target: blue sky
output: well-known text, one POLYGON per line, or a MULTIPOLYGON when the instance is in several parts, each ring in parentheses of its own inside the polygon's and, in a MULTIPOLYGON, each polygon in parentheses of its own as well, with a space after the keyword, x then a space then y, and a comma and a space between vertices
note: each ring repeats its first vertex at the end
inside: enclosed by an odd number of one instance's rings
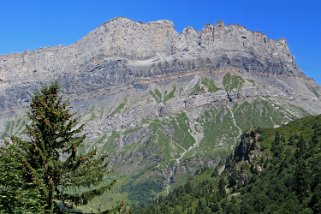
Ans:
POLYGON ((207 23, 214 23, 218 20, 223 20, 227 24, 233 23, 243 25, 251 30, 264 32, 270 38, 277 39, 283 37, 287 39, 291 51, 294 55, 300 68, 309 76, 316 79, 321 85, 321 0, 269 0, 265 1, 251 0, 233 0, 227 1, 203 0, 87 0, 4 0, 0 4, 0 54, 4 54, 60 44, 67 45, 76 41, 106 21, 117 16, 122 16, 139 21, 146 22, 161 19, 173 20, 176 28, 180 32, 185 26, 192 26, 199 31, 207 23))

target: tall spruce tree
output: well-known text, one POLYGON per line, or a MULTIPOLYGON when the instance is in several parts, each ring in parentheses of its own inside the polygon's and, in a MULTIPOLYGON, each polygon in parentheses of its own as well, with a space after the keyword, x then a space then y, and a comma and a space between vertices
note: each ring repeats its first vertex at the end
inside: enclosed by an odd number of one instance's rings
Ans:
POLYGON ((69 103, 62 98, 59 94, 59 86, 57 82, 46 86, 34 94, 29 110, 28 115, 30 123, 27 127, 28 140, 23 140, 16 137, 12 137, 12 143, 10 146, 14 151, 15 158, 24 174, 23 179, 28 186, 29 190, 36 189, 39 191, 44 204, 45 213, 63 213, 73 210, 76 205, 86 204, 94 197, 103 193, 107 189, 111 187, 115 181, 107 182, 103 182, 107 171, 106 169, 107 163, 105 157, 96 157, 96 150, 83 154, 79 151, 84 145, 84 141, 86 136, 82 133, 83 129, 83 125, 79 125, 79 120, 70 111, 69 103), (109 183, 104 185, 102 183, 109 183))

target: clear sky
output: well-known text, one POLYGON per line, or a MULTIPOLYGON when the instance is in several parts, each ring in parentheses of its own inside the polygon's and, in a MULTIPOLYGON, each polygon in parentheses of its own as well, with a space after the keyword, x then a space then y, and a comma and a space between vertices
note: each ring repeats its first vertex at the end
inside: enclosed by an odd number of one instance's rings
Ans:
POLYGON ((270 38, 277 39, 283 37, 287 39, 291 51, 294 55, 300 68, 309 76, 315 79, 321 84, 321 0, 267 0, 263 1, 257 0, 166 0, 27 0, 1 0, 0 5, 0 54, 5 54, 61 44, 66 45, 73 43, 109 19, 119 16, 123 16, 138 21, 146 22, 161 19, 168 19, 173 21, 177 30, 181 31, 185 26, 192 26, 199 31, 207 23, 214 23, 219 20, 223 20, 227 24, 240 24, 251 30, 264 32, 270 38))

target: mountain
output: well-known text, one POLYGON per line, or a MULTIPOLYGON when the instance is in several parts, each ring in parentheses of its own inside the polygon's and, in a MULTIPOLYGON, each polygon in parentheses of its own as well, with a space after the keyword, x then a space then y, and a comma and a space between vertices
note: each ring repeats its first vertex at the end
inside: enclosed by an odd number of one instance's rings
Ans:
POLYGON ((243 132, 256 127, 273 128, 310 114, 321 114, 321 88, 313 80, 306 77, 296 64, 285 39, 273 40, 261 33, 251 31, 239 25, 226 25, 222 22, 218 22, 214 25, 208 24, 198 32, 189 27, 180 32, 176 31, 172 22, 164 20, 142 23, 119 17, 105 23, 72 45, 43 48, 31 51, 0 56, 0 139, 7 141, 12 134, 23 136, 26 122, 24 115, 34 91, 50 81, 57 80, 62 84, 62 91, 66 98, 70 99, 73 110, 79 114, 88 134, 88 146, 85 150, 96 148, 99 154, 108 153, 118 181, 118 188, 111 197, 107 194, 104 199, 97 199, 95 207, 106 206, 103 200, 113 201, 126 198, 133 202, 140 202, 170 191, 174 187, 184 184, 189 176, 194 174, 197 168, 205 166, 214 167, 230 153, 239 140, 243 132))
POLYGON ((195 176, 189 179, 185 185, 175 190, 167 196, 156 199, 149 206, 145 204, 145 208, 137 207, 134 213, 207 213, 321 213, 321 173, 320 169, 321 153, 321 116, 310 116, 295 121, 276 129, 259 129, 250 131, 243 134, 240 142, 226 162, 215 169, 204 168, 198 171, 195 176))

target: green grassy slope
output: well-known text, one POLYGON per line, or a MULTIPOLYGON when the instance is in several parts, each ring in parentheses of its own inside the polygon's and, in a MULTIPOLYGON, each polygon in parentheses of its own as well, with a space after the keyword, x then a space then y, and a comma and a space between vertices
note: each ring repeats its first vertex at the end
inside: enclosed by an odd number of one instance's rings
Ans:
MULTIPOLYGON (((224 159, 232 150, 239 140, 242 133, 248 129, 261 126, 268 127, 278 126, 297 117, 293 112, 305 113, 293 107, 284 108, 270 100, 266 100, 261 98, 237 104, 233 106, 229 107, 223 104, 209 109, 195 121, 190 121, 185 112, 170 117, 147 120, 144 121, 144 125, 150 132, 147 138, 140 139, 136 142, 124 146, 119 149, 119 145, 120 138, 134 133, 142 128, 126 131, 123 133, 114 132, 101 138, 95 146, 101 148, 100 152, 117 152, 117 156, 125 161, 116 162, 113 169, 118 172, 119 181, 116 185, 117 193, 114 193, 118 199, 122 198, 132 203, 143 203, 160 195, 164 195, 165 184, 168 174, 163 174, 170 168, 174 168, 177 163, 177 158, 181 158, 180 162, 186 164, 196 159, 207 160, 217 160, 224 159), (199 145, 181 157, 183 153, 196 142, 191 133, 191 126, 195 126, 195 130, 203 132, 203 138, 199 145)), ((172 189, 181 185, 185 184, 190 175, 178 172, 173 177, 172 189)), ((107 196, 99 199, 111 203, 107 196)), ((97 207, 97 203, 89 206, 97 207)))
POLYGON ((215 82, 213 80, 206 77, 202 77, 200 81, 197 84, 196 83, 192 89, 192 93, 191 91, 190 95, 199 94, 200 94, 206 91, 208 92, 212 92, 213 93, 219 90, 221 90, 220 88, 216 86, 215 82))
MULTIPOLYGON (((128 96, 109 107, 93 107, 81 116, 81 123, 92 125, 95 137, 88 142, 87 148, 83 148, 83 152, 96 148, 98 155, 106 154, 110 156, 115 178, 118 182, 113 190, 113 197, 107 194, 96 199, 84 210, 91 211, 112 207, 115 202, 124 199, 132 203, 142 203, 153 198, 166 194, 166 187, 172 189, 185 184, 189 177, 199 168, 210 163, 214 164, 226 158, 234 148, 244 131, 258 127, 269 128, 276 127, 307 114, 303 110, 285 103, 280 103, 268 98, 256 97, 244 100, 239 100, 235 103, 218 102, 201 111, 196 118, 188 108, 181 113, 150 119, 146 119, 134 128, 128 130, 120 128, 111 132, 105 132, 99 129, 99 124, 110 116, 117 116, 131 108, 132 101, 128 96), (134 139, 125 142, 124 139, 134 139), (107 203, 97 203, 103 200, 107 203)), ((165 104, 180 95, 181 89, 174 85, 168 88, 154 88, 149 91, 149 96, 159 103, 165 104)), ((221 89, 216 85, 222 85, 205 76, 198 79, 197 83, 189 88, 188 94, 193 95, 203 93, 213 93, 221 89)), ((0 135, 0 140, 13 135, 21 135, 24 130, 25 121, 17 117, 6 123, 6 132, 0 135)), ((223 86, 226 92, 243 87, 245 81, 242 77, 227 73, 223 78, 223 86)))
MULTIPOLYGON (((223 103, 209 108, 196 119, 192 119, 188 111, 167 117, 145 120, 142 125, 132 129, 104 133, 92 143, 88 143, 87 151, 96 147, 98 155, 107 154, 113 157, 112 165, 115 172, 115 177, 118 181, 114 189, 113 199, 107 194, 94 200, 90 207, 97 210, 112 206, 117 200, 124 199, 134 203, 140 203, 165 193, 166 184, 168 179, 172 179, 171 189, 186 183, 188 178, 201 164, 200 160, 204 162, 213 160, 218 161, 225 158, 232 150, 238 141, 242 132, 255 127, 272 127, 280 125, 306 113, 295 107, 277 103, 273 101, 259 97, 249 101, 245 101, 229 106, 223 103), (132 136, 144 129, 149 133, 128 144, 121 145, 124 138, 132 136), (178 165, 177 160, 189 168, 190 172, 178 171, 170 178, 168 171, 178 165), (202 133, 202 138, 197 146, 193 147, 196 142, 195 138, 192 134, 192 130, 202 133), (96 203, 100 200, 108 203, 96 203)), ((83 123, 91 122, 110 114, 116 110, 121 111, 127 104, 126 98, 107 112, 105 110, 93 109, 81 118, 83 123)), ((7 123, 6 133, 2 134, 2 138, 24 130, 22 120, 16 119, 7 123)), ((169 93, 164 93, 163 97, 172 97, 176 90, 175 86, 169 93)), ((210 83, 204 83, 207 91, 210 83)))
POLYGON ((321 209, 321 116, 309 116, 275 129, 257 129, 243 134, 240 142, 230 157, 226 160, 224 165, 220 165, 215 169, 205 169, 199 170, 194 177, 190 178, 185 185, 175 190, 167 196, 158 198, 150 205, 141 206, 136 208, 135 213, 257 213, 320 213, 321 209))
POLYGON ((14 119, 7 122, 6 121, 4 132, 2 133, 0 133, 0 139, 5 140, 9 140, 11 136, 15 135, 17 136, 21 136, 25 134, 25 126, 27 125, 27 121, 26 117, 18 117, 18 116, 14 118, 14 119))
POLYGON ((223 81, 224 89, 228 92, 232 91, 234 89, 240 89, 242 86, 244 82, 244 79, 242 77, 235 75, 233 75, 229 73, 228 73, 223 77, 223 81))

